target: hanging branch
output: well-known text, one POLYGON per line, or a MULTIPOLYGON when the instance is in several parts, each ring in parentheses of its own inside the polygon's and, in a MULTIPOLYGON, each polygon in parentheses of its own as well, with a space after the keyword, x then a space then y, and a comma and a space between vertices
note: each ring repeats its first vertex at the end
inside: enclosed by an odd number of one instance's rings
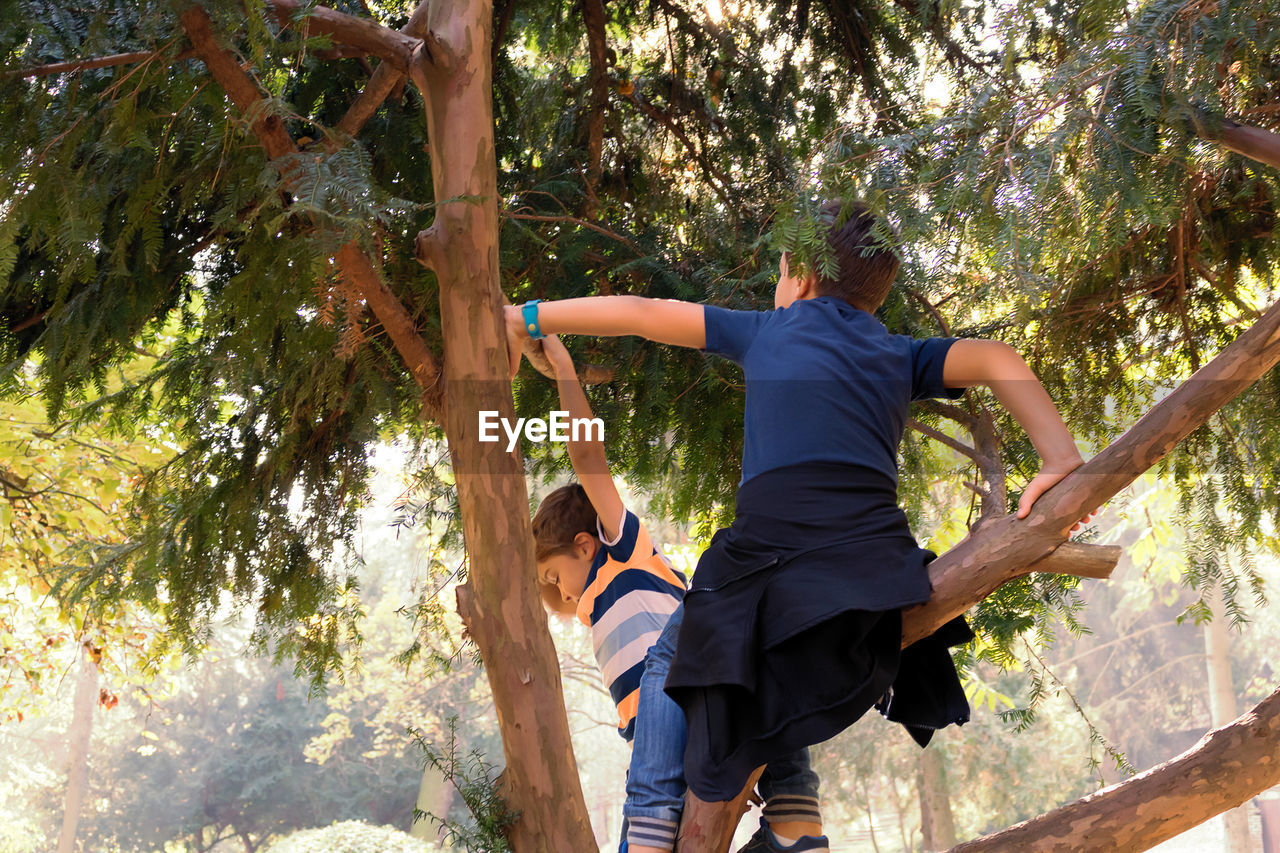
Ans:
POLYGON ((269 0, 282 27, 298 27, 301 34, 306 37, 320 35, 329 37, 335 42, 359 48, 379 57, 403 73, 408 71, 420 46, 424 49, 427 63, 434 63, 432 45, 423 40, 380 25, 371 20, 348 15, 323 6, 306 6, 298 0, 269 0))
MULTIPOLYGON (((344 246, 337 256, 340 272, 349 283, 358 289, 388 332, 422 392, 425 414, 437 420, 443 410, 444 394, 440 381, 441 369, 433 353, 422 339, 405 307, 383 282, 368 257, 352 242, 344 246)), ((262 144, 270 161, 299 152, 279 117, 260 108, 263 97, 250 76, 243 71, 233 55, 218 44, 213 34, 209 17, 201 6, 193 6, 179 18, 197 53, 236 107, 245 115, 258 115, 251 127, 262 144)), ((285 180, 288 186, 289 176, 286 171, 285 180)))
MULTIPOLYGON (((159 57, 167 46, 151 51, 141 51, 66 62, 55 63, 23 69, 14 69, 0 73, 0 78, 33 77, 49 76, 64 73, 103 68, 148 61, 159 57)), ((187 49, 172 57, 168 62, 176 62, 190 58, 195 55, 194 49, 187 49)))

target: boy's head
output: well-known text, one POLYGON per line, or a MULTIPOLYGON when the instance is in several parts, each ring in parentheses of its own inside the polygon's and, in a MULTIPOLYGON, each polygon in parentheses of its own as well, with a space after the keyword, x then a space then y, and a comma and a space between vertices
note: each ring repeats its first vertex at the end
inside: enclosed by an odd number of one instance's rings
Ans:
POLYGON ((835 297, 868 312, 874 312, 885 300, 900 266, 900 260, 891 247, 885 245, 876 231, 881 230, 896 239, 898 234, 891 224, 874 216, 866 205, 859 201, 845 202, 837 199, 824 203, 819 210, 817 219, 827 227, 827 243, 838 266, 835 278, 825 278, 812 270, 800 275, 789 267, 792 258, 784 251, 780 267, 780 278, 775 297, 775 307, 786 307, 796 300, 821 296, 835 297), (848 210, 848 217, 842 221, 840 217, 843 210, 848 210))
POLYGON ((532 520, 539 587, 542 599, 548 610, 563 615, 574 615, 578 601, 585 589, 590 568, 600 544, 597 534, 597 514, 581 485, 574 483, 554 490, 540 504, 532 520))

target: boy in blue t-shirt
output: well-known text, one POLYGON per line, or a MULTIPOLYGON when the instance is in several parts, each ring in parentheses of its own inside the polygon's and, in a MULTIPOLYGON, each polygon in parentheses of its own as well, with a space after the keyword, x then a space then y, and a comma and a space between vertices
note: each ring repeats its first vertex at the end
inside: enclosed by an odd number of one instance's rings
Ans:
MULTIPOLYGON (((773 312, 732 311, 699 304, 625 296, 594 297, 507 307, 505 320, 514 375, 524 338, 550 333, 638 336, 724 355, 742 365, 746 379, 742 478, 733 526, 719 532, 700 560, 689 590, 649 657, 648 667, 662 670, 674 645, 665 691, 680 703, 689 725, 683 763, 688 786, 704 801, 732 799, 754 767, 837 734, 874 705, 924 744, 934 729, 967 720, 969 710, 946 648, 972 636, 961 619, 902 651, 900 609, 929 600, 928 553, 916 545, 897 502, 896 454, 912 399, 954 395, 967 386, 987 385, 1027 432, 1044 464, 1022 494, 1017 516, 1024 517, 1037 497, 1082 463, 1074 441, 1043 387, 1017 352, 1001 341, 944 339, 920 340, 890 334, 872 314, 883 302, 898 271, 898 257, 875 239, 876 220, 861 203, 830 202, 821 210, 839 273, 832 279, 792 272, 784 252, 773 312)), ((763 826, 756 849, 786 849, 763 826)), ((665 840, 632 853, 662 853, 672 848, 665 840)))
MULTIPOLYGON (((628 840, 642 849, 648 842, 676 837, 678 806, 673 818, 669 804, 682 802, 685 785, 679 766, 685 722, 681 709, 661 690, 666 671, 646 670, 646 656, 685 595, 686 581, 658 550, 638 517, 626 509, 610 475, 601 436, 571 431, 567 449, 579 482, 556 489, 541 502, 532 522, 540 592, 547 610, 576 618, 590 628, 597 662, 618 713, 618 733, 635 747, 627 782, 622 852, 626 853, 628 840), (674 760, 666 758, 667 748, 674 750, 674 760), (651 684, 643 691, 642 676, 651 684), (662 748, 655 756, 651 743, 662 748)), ((766 812, 785 830, 822 836, 815 775, 809 767, 807 752, 801 751, 772 763, 763 780, 766 812)), ((554 335, 543 340, 543 348, 556 376, 560 403, 571 419, 588 423, 593 417, 566 348, 554 335)), ((825 843, 807 849, 825 852, 825 843)))

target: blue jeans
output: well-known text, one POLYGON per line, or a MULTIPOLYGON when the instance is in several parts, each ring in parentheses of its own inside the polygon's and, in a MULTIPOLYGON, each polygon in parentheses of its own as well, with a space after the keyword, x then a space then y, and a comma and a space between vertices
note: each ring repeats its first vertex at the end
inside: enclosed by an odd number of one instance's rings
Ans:
MULTIPOLYGON (((672 613, 659 638, 649 650, 640 684, 632 754, 627 778, 621 853, 626 853, 627 818, 648 817, 679 823, 686 788, 683 771, 687 729, 683 711, 663 690, 683 618, 683 604, 672 613)), ((818 776, 810 767, 808 749, 804 749, 768 764, 758 783, 758 790, 765 802, 778 795, 818 796, 818 776)))

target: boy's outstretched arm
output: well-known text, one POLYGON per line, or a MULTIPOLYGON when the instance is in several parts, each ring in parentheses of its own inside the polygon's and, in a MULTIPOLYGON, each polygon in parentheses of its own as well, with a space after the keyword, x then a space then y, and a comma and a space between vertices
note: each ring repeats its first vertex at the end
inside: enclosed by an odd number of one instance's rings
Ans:
POLYGON ((1083 460, 1065 423, 1043 386, 1018 352, 1008 345, 1000 341, 963 339, 955 342, 948 350, 943 370, 944 384, 949 387, 987 386, 1024 429, 1042 459, 1042 468, 1023 491, 1017 511, 1017 518, 1025 517, 1038 497, 1073 470, 1083 464, 1083 460))
MULTIPOLYGON (((574 471, 588 498, 599 517, 601 530, 609 541, 616 539, 619 532, 617 526, 623 516, 624 505, 610 474, 603 442, 592 437, 592 429, 582 430, 582 435, 575 429, 571 429, 567 449, 574 471)), ((592 419, 593 415, 578 378, 571 358, 563 343, 553 334, 542 340, 543 349, 556 376, 560 404, 568 413, 571 421, 592 419)))
MULTIPOLYGON (((558 333, 603 336, 638 335, 657 342, 699 349, 705 348, 706 338, 703 304, 623 295, 589 297, 537 303, 536 314, 541 333, 548 335, 558 333)), ((523 317, 522 306, 508 304, 505 308, 504 318, 513 377, 519 367, 520 345, 530 334, 523 317)))

